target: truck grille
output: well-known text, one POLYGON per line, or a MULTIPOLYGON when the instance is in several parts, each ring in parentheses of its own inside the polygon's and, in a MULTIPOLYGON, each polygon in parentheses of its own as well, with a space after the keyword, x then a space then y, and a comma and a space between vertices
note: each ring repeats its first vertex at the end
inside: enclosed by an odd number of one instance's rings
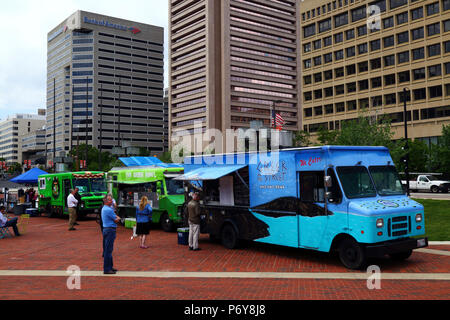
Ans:
POLYGON ((388 236, 395 236, 393 237, 407 235, 411 230, 411 218, 406 216, 398 216, 400 217, 395 217, 388 219, 388 236))

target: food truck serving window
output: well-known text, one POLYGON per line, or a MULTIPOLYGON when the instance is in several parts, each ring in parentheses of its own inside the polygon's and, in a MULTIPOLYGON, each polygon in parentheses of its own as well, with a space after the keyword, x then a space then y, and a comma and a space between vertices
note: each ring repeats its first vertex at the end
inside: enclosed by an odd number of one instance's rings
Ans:
POLYGON ((354 166, 352 167, 338 167, 337 172, 346 196, 350 199, 355 198, 376 197, 376 191, 368 172, 367 168, 362 166, 354 166))
POLYGON ((379 195, 385 195, 383 196, 392 195, 400 195, 404 194, 404 191, 396 170, 394 166, 370 166, 369 169, 379 195))

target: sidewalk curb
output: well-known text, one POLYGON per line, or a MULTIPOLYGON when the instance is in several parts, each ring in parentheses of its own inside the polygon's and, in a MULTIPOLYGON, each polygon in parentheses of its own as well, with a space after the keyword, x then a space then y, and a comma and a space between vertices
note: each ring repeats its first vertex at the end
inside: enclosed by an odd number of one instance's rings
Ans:
POLYGON ((428 244, 431 245, 450 245, 450 241, 429 241, 428 244))

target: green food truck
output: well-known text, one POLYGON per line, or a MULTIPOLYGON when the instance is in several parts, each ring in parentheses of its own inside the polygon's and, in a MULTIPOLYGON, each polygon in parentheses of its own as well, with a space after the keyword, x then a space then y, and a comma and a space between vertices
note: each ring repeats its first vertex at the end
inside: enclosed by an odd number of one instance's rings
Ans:
POLYGON ((121 218, 135 217, 136 208, 139 204, 141 197, 146 195, 153 210, 152 217, 152 222, 160 224, 162 229, 167 232, 173 231, 175 226, 183 223, 183 216, 182 212, 185 199, 184 190, 182 181, 172 180, 184 173, 184 168, 180 167, 161 167, 152 165, 150 166, 140 166, 116 168, 111 169, 107 174, 107 180, 108 190, 113 196, 117 203, 118 213, 121 218))
POLYGON ((107 192, 105 173, 97 171, 93 172, 84 171, 86 172, 68 172, 42 175, 38 177, 39 210, 47 212, 49 217, 56 217, 68 214, 67 199, 71 189, 78 188, 81 199, 78 215, 84 216, 90 213, 99 213, 102 206, 104 196, 107 192))

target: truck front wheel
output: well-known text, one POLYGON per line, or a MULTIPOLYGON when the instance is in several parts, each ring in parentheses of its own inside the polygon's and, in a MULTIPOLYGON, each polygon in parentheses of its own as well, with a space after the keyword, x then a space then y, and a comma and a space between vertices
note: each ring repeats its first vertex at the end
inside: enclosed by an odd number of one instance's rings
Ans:
POLYGON ((170 220, 168 215, 166 212, 161 215, 160 220, 161 227, 165 232, 169 232, 173 231, 174 227, 173 221, 170 220))
POLYGON ((431 188, 431 192, 436 193, 440 192, 439 191, 439 187, 437 186, 432 186, 431 188))
POLYGON ((357 242, 354 239, 348 238, 341 241, 339 245, 339 256, 340 260, 344 266, 350 269, 360 269, 364 267, 366 263, 366 256, 363 247, 357 242))

